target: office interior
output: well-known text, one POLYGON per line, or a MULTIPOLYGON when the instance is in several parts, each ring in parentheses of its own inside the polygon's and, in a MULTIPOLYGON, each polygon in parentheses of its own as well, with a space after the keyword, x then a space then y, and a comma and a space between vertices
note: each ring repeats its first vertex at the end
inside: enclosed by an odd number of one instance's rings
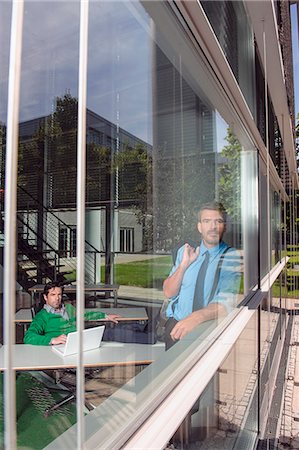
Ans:
MULTIPOLYGON (((272 406, 278 377, 286 376, 290 338, 298 307, 298 264, 297 200, 298 180, 295 141, 295 113, 291 32, 296 26, 298 2, 288 1, 100 1, 21 1, 0 3, 0 141, 1 349, 1 377, 0 448, 68 448, 209 449, 252 449, 278 441, 280 423, 272 406), (198 206, 215 200, 222 203, 227 213, 225 242, 239 254, 240 286, 225 315, 203 323, 166 352, 163 335, 167 302, 162 286, 174 263, 174 250, 190 239, 200 243, 195 212, 198 206), (76 306, 79 335, 89 325, 83 321, 83 312, 94 308, 126 314, 142 330, 154 320, 154 341, 150 343, 103 343, 101 358, 82 353, 62 361, 47 349, 23 346, 23 338, 32 319, 31 310, 43 294, 41 286, 56 279, 65 286, 64 300, 76 306)), ((283 385, 279 399, 279 418, 284 408, 283 385)))

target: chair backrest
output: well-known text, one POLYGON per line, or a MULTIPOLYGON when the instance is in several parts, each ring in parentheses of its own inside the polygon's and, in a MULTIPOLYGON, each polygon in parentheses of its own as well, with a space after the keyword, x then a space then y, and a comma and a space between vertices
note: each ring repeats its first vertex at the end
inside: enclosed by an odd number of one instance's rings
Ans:
POLYGON ((40 299, 39 303, 35 304, 36 305, 31 306, 31 311, 32 317, 33 319, 40 310, 41 312, 41 308, 42 310, 45 303, 44 299, 42 299, 44 298, 40 299))

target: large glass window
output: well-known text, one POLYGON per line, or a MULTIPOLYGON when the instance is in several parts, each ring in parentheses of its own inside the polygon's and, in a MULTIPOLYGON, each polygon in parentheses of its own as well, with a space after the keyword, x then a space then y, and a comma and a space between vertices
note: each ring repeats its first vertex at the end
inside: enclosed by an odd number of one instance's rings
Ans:
MULTIPOLYGON (((175 385, 175 376, 183 378, 194 362, 191 357, 198 358, 239 313, 241 301, 279 259, 278 230, 280 210, 278 195, 273 193, 272 235, 267 237, 268 225, 267 171, 243 127, 210 67, 201 49, 168 2, 90 1, 88 29, 86 140, 85 279, 85 331, 105 324, 102 347, 83 353, 86 419, 90 418, 95 427, 86 427, 88 439, 101 428, 109 438, 130 420, 137 428, 142 410, 148 415, 147 400, 163 384, 165 396, 175 385), (260 224, 260 243, 258 229, 258 208, 263 212, 260 224), (270 265, 268 242, 272 242, 273 258, 270 265), (258 260, 259 243, 262 249, 260 274, 258 260), (258 176, 261 181, 258 199, 258 176)), ((80 226, 77 222, 77 174, 79 31, 79 2, 29 2, 25 3, 22 59, 17 190, 18 267, 17 279, 27 303, 25 341, 18 334, 17 347, 35 358, 17 366, 21 374, 17 379, 17 445, 29 448, 47 445, 78 421, 75 404, 77 359, 73 354, 60 360, 51 349, 53 336, 45 341, 46 329, 39 330, 37 306, 49 321, 71 322, 71 328, 61 329, 58 337, 76 329, 75 313, 80 226), (49 282, 59 282, 65 289, 57 294, 64 304, 63 308, 50 305, 42 287, 49 282), (55 406, 68 393, 70 404, 55 406), (44 426, 29 421, 32 415, 44 426), (42 439, 35 432, 43 429, 42 439)), ((203 446, 212 435, 220 444, 223 433, 235 443, 244 436, 257 436, 255 396, 257 379, 257 318, 255 313, 236 344, 225 345, 227 359, 208 375, 211 379, 191 413, 191 429, 203 446), (246 345, 249 351, 245 359, 242 350, 246 345)), ((219 35, 225 30, 221 43, 252 111, 254 107, 253 57, 252 34, 241 2, 203 2, 210 20, 215 13, 215 3, 222 11, 219 35)), ((1 158, 5 160, 5 147, 8 40, 6 36, 2 54, 0 94, 1 158)), ((7 27, 9 13, 2 1, 0 21, 7 27)), ((278 339, 273 325, 264 339, 278 339)), ((1 190, 4 172, 1 162, 1 190)))

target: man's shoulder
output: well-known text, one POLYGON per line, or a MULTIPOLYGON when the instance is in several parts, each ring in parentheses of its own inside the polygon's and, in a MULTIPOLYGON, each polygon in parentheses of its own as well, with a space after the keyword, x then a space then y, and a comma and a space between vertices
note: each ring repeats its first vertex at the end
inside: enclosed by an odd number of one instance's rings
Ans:
POLYGON ((222 253, 223 265, 227 268, 231 268, 233 267, 235 271, 238 267, 238 271, 242 271, 241 266, 242 256, 240 251, 233 247, 231 247, 227 244, 225 244, 225 247, 222 253))
POLYGON ((70 303, 66 303, 64 304, 66 311, 69 313, 67 314, 72 313, 76 313, 76 308, 70 303))
POLYGON ((227 254, 231 254, 236 253, 234 254, 239 254, 239 251, 237 249, 223 241, 221 241, 221 245, 220 249, 221 249, 223 253, 227 254))
POLYGON ((34 320, 38 320, 45 319, 48 315, 49 313, 45 310, 47 309, 43 308, 41 310, 37 312, 34 318, 34 320))
POLYGON ((224 249, 223 251, 223 255, 228 258, 240 258, 241 254, 240 255, 240 251, 233 247, 231 247, 227 245, 224 249))

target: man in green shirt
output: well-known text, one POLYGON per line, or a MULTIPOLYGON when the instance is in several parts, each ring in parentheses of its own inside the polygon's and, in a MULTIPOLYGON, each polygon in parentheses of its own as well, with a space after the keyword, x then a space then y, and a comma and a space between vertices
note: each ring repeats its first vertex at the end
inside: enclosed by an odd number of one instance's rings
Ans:
MULTIPOLYGON (((67 334, 76 330, 76 309, 70 304, 64 304, 62 301, 63 289, 58 282, 50 282, 45 285, 43 296, 45 303, 43 309, 36 314, 24 338, 24 344, 43 345, 49 345, 66 344, 67 334)), ((105 319, 117 323, 118 315, 108 315, 102 312, 96 311, 89 311, 84 314, 85 320, 94 320, 105 319)))

